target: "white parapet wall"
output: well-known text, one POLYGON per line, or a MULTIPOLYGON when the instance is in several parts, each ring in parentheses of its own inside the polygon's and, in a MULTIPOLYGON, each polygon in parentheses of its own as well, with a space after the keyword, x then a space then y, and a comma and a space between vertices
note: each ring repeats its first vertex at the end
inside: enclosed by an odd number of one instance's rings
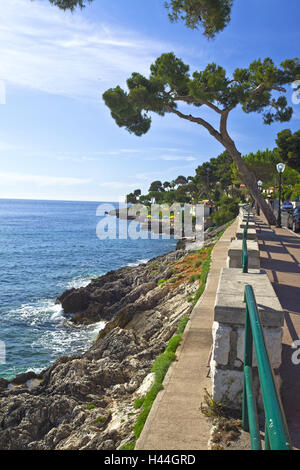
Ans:
MULTIPOLYGON (((253 222, 251 225, 251 228, 248 224, 247 236, 247 240, 257 240, 257 236, 255 226, 253 228, 253 222)), ((238 240, 242 240, 243 238, 244 231, 244 227, 238 227, 236 233, 236 237, 238 240)))
MULTIPOLYGON (((242 239, 236 239, 231 242, 228 252, 227 263, 227 268, 242 268, 243 241, 242 239)), ((248 264, 249 269, 260 269, 260 261, 258 241, 254 240, 247 240, 248 264)))
MULTIPOLYGON (((266 343, 271 363, 276 375, 281 363, 282 332, 284 313, 266 273, 261 270, 251 270, 247 273, 242 273, 240 269, 228 268, 222 268, 216 298, 214 312, 214 321, 212 330, 213 340, 213 349, 210 363, 212 383, 212 395, 215 400, 223 403, 230 407, 240 409, 242 405, 243 375, 244 357, 245 314, 244 291, 246 284, 252 285, 256 299, 259 313, 263 326, 266 343)), ((255 353, 253 357, 255 392, 258 399, 258 405, 262 407, 256 363, 255 353)))

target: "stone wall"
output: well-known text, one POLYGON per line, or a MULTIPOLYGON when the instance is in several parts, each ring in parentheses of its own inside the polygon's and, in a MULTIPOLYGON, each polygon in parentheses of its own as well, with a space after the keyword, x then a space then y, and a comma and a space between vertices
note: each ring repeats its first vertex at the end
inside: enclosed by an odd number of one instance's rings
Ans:
MULTIPOLYGON (((241 409, 242 403, 244 357, 245 313, 244 292, 246 284, 252 285, 264 331, 266 344, 278 386, 279 378, 278 372, 281 362, 282 332, 284 313, 272 286, 265 271, 259 269, 259 263, 253 261, 259 259, 259 253, 257 239, 247 243, 257 243, 257 252, 251 262, 249 257, 249 273, 242 273, 241 265, 237 267, 231 267, 230 256, 230 250, 232 250, 232 244, 240 242, 240 240, 234 240, 230 246, 227 267, 221 271, 214 309, 214 321, 212 330, 213 338, 213 349, 210 363, 212 383, 212 395, 214 399, 231 407, 241 409)), ((258 407, 262 409, 262 401, 259 384, 255 352, 253 358, 253 366, 254 388, 258 402, 258 407)), ((238 232, 240 232, 240 227, 244 222, 243 212, 239 217, 239 227, 238 232)), ((239 258, 235 256, 235 261, 239 258)))

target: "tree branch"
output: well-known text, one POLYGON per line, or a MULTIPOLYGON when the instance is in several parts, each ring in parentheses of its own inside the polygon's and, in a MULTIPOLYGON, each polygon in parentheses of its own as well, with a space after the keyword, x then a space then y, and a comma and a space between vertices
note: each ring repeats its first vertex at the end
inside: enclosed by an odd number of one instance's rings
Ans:
POLYGON ((251 94, 249 95, 253 95, 261 92, 265 90, 273 90, 286 93, 286 89, 282 87, 275 87, 277 86, 268 87, 263 83, 262 83, 249 93, 251 94))
POLYGON ((220 133, 224 139, 229 139, 230 137, 227 130, 227 122, 230 111, 234 109, 236 105, 232 105, 223 111, 221 116, 220 123, 220 133))
POLYGON ((182 101, 194 103, 193 102, 199 103, 203 105, 205 105, 212 109, 216 112, 220 114, 222 114, 223 111, 217 107, 217 106, 210 102, 204 99, 198 98, 196 98, 191 95, 188 95, 184 96, 178 96, 172 100, 176 101, 182 101))
POLYGON ((188 115, 184 114, 168 105, 165 105, 165 109, 172 113, 176 114, 179 118, 185 119, 189 121, 194 122, 206 128, 211 135, 216 138, 219 142, 223 144, 223 139, 221 134, 209 123, 203 119, 199 117, 195 117, 190 114, 191 115, 188 115))

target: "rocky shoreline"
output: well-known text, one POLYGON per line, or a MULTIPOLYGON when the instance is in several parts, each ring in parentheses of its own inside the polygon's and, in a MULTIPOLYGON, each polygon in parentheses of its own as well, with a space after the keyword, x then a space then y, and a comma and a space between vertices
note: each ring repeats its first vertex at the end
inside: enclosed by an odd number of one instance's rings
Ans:
POLYGON ((180 320, 191 313, 194 304, 190 300, 199 287, 199 281, 192 276, 197 272, 195 261, 200 253, 188 253, 183 250, 177 250, 135 267, 124 267, 106 274, 94 280, 86 287, 66 291, 56 300, 62 304, 66 317, 77 326, 91 324, 104 319, 107 323, 89 350, 83 354, 59 358, 48 368, 37 375, 32 372, 20 375, 10 382, 0 378, 0 449, 8 449, 67 450, 84 449, 115 450, 133 438, 133 427, 139 411, 134 408, 135 399, 144 396, 151 386, 153 379, 151 368, 156 357, 164 351, 169 340, 176 332, 180 320))

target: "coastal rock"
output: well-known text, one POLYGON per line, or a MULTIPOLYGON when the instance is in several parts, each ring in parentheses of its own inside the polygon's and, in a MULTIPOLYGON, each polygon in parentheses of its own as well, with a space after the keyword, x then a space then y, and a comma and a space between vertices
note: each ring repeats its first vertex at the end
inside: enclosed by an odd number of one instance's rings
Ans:
POLYGON ((14 379, 13 382, 14 385, 20 385, 25 383, 29 380, 37 378, 37 375, 32 371, 30 371, 30 372, 18 374, 14 379))
POLYGON ((170 267, 171 263, 183 256, 184 252, 180 251, 176 251, 156 258, 150 262, 134 267, 124 267, 106 274, 92 281, 88 286, 77 289, 73 288, 65 292, 56 300, 62 304, 65 314, 73 314, 70 320, 76 324, 89 324, 104 320, 111 320, 123 309, 131 305, 138 308, 137 302, 141 302, 141 300, 146 294, 157 286, 157 282, 161 279, 169 279, 172 275, 170 267))
POLYGON ((68 313, 72 313, 74 312, 83 310, 87 308, 89 304, 90 299, 88 294, 85 290, 84 288, 78 289, 72 288, 74 289, 68 290, 70 291, 65 292, 61 298, 61 302, 63 303, 64 312, 67 314, 68 313))
MULTIPOLYGON (((92 281, 86 288, 68 290, 59 298, 66 313, 75 313, 71 320, 77 325, 103 320, 109 321, 87 352, 68 357, 62 356, 40 374, 23 374, 12 381, 14 385, 8 388, 8 382, 0 381, 0 449, 74 450, 80 449, 113 450, 132 437, 132 430, 139 411, 134 408, 134 400, 151 387, 151 367, 157 356, 164 351, 169 340, 176 332, 180 319, 190 314, 193 305, 186 300, 198 289, 198 283, 189 281, 190 274, 184 272, 185 252, 173 252, 136 267, 128 267, 113 271, 92 281), (36 377, 41 384, 29 390, 25 382, 36 377), (182 273, 176 277, 175 271, 180 268, 182 273)), ((191 262, 187 267, 191 270, 191 262)))

